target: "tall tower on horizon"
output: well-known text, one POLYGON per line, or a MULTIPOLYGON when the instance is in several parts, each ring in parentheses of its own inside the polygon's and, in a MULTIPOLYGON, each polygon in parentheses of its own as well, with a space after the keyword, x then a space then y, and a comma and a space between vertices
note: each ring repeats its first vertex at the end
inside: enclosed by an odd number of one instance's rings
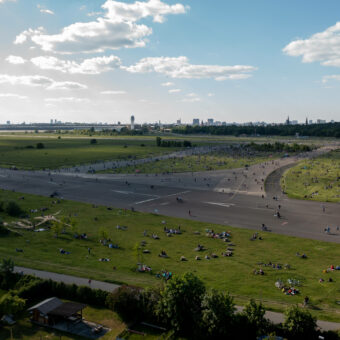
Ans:
POLYGON ((130 119, 131 121, 131 130, 134 130, 134 126, 135 118, 133 114, 130 119))

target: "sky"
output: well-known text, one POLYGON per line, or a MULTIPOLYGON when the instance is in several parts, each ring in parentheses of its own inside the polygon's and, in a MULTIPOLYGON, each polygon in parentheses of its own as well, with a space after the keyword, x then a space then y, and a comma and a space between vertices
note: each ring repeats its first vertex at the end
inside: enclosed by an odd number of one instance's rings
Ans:
POLYGON ((0 123, 45 122, 55 119, 62 121, 124 123, 134 114, 136 123, 153 122, 172 123, 178 119, 189 123, 195 118, 239 123, 253 121, 284 122, 289 114, 290 120, 321 119, 340 121, 340 0, 334 0, 181 0, 142 0, 138 1, 92 0, 0 0, 0 123))

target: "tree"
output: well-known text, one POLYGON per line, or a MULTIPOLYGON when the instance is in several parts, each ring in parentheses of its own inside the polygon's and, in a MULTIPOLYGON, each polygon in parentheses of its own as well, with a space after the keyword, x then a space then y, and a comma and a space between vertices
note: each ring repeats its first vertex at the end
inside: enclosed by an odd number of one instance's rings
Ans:
POLYGON ((0 298, 0 313, 4 315, 7 314, 14 315, 23 310, 25 306, 26 300, 25 300, 10 292, 5 294, 0 298))
POLYGON ((90 142, 90 144, 97 144, 97 139, 91 139, 90 142))
POLYGON ((298 306, 292 306, 285 311, 285 320, 283 324, 284 328, 289 334, 289 339, 314 339, 316 336, 316 318, 312 316, 309 311, 300 309, 298 306))
POLYGON ((7 275, 13 273, 14 267, 14 263, 12 259, 8 258, 7 259, 3 259, 0 265, 0 272, 5 274, 7 275))
POLYGON ((39 149, 44 149, 45 147, 43 143, 40 142, 36 144, 36 148, 39 149))
POLYGON ((266 311, 262 303, 256 304, 256 303, 252 298, 249 303, 246 305, 244 310, 242 314, 246 317, 248 323, 250 328, 255 334, 256 335, 264 335, 268 327, 268 320, 264 317, 266 311))
POLYGON ((159 148, 161 145, 162 141, 161 137, 157 136, 156 139, 156 144, 159 148))
POLYGON ((5 211, 9 216, 16 217, 20 216, 23 212, 21 208, 16 202, 12 201, 9 201, 6 206, 5 211))
POLYGON ((204 295, 202 302, 202 321, 203 327, 211 338, 226 338, 228 335, 234 333, 232 332, 234 321, 235 306, 232 298, 229 294, 215 290, 211 290, 204 295))
POLYGON ((106 300, 106 305, 113 310, 118 313, 121 318, 126 322, 128 322, 140 320, 143 315, 142 307, 140 306, 141 302, 141 290, 137 288, 124 285, 121 286, 109 295, 106 300))
POLYGON ((62 232, 63 228, 63 223, 60 221, 58 220, 54 220, 52 221, 52 225, 51 229, 54 233, 55 237, 58 238, 59 234, 62 232))
POLYGON ((161 291, 161 297, 158 306, 157 314, 159 315, 160 319, 164 320, 175 332, 179 333, 192 335, 193 330, 197 330, 199 326, 201 318, 201 306, 202 298, 205 292, 205 287, 202 281, 192 273, 186 273, 180 277, 175 277, 170 281, 168 281, 163 291, 161 291))

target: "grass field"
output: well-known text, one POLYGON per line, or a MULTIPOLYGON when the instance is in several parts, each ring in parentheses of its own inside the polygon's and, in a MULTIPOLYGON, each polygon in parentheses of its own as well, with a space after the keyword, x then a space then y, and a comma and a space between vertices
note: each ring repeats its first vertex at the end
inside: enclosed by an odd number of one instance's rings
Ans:
POLYGON ((154 138, 152 140, 134 139, 129 138, 125 139, 116 138, 108 139, 97 139, 97 144, 90 144, 91 138, 63 138, 59 139, 56 137, 52 138, 36 136, 28 137, 8 136, 10 137, 0 137, 0 167, 9 167, 13 166, 23 169, 37 169, 48 168, 52 169, 108 160, 143 158, 153 155, 172 152, 178 150, 178 148, 161 148, 156 146, 154 138), (36 143, 44 143, 45 149, 39 149, 36 148, 36 143))
MULTIPOLYGON (((82 340, 85 338, 53 330, 35 325, 30 322, 28 313, 24 312, 13 327, 12 329, 13 335, 13 339, 28 340, 39 340, 43 339, 50 340, 82 340)), ((104 340, 114 339, 126 328, 125 324, 121 322, 118 316, 112 311, 108 309, 104 309, 88 306, 83 311, 83 316, 86 320, 98 323, 110 328, 112 330, 100 339, 104 340)), ((10 326, 6 326, 0 329, 0 340, 11 340, 10 333, 10 326)))
MULTIPOLYGON (((160 281, 154 275, 161 270, 167 270, 177 274, 191 271, 198 275, 208 286, 227 291, 236 296, 239 302, 245 301, 251 297, 259 298, 278 310, 282 310, 288 304, 300 303, 307 294, 318 310, 314 310, 320 318, 327 316, 329 320, 340 320, 338 304, 340 297, 338 285, 340 281, 340 270, 325 275, 322 271, 332 265, 340 265, 340 249, 338 244, 322 242, 267 233, 262 234, 263 240, 250 241, 253 231, 155 215, 114 209, 110 210, 104 207, 93 207, 87 204, 68 201, 63 201, 59 204, 52 204, 53 199, 29 195, 25 195, 25 200, 18 200, 25 210, 49 207, 48 213, 60 212, 59 216, 73 216, 77 222, 78 233, 87 233, 88 239, 83 240, 75 239, 70 230, 55 239, 53 231, 36 232, 19 230, 22 236, 12 233, 6 236, 0 236, 0 258, 10 257, 19 265, 83 277, 120 283, 126 283, 145 287, 153 285, 160 281), (219 239, 208 238, 205 232, 206 228, 222 231, 230 231, 232 235, 231 242, 235 244, 234 257, 220 257, 221 252, 226 250, 226 243, 219 239), (286 296, 273 285, 279 279, 286 282, 288 278, 300 280, 303 285, 299 288, 302 292, 297 296, 286 296), (121 249, 111 249, 100 244, 99 232, 104 227, 113 244, 118 244, 121 249), (167 238, 163 230, 163 220, 170 229, 181 225, 182 234, 167 238), (150 254, 144 254, 142 259, 137 259, 134 246, 146 240, 146 249, 150 250, 150 254), (257 263, 270 263, 290 264, 291 269, 274 269, 257 263), (152 273, 140 273, 136 271, 138 260, 152 268, 152 273), (205 260, 203 255, 214 253, 219 255, 217 259, 205 260), (199 254, 194 250, 198 244, 204 245, 207 250, 199 254), (265 272, 264 276, 254 275, 252 270, 262 268, 265 272), (145 229, 149 235, 156 233, 161 240, 155 240, 149 236, 142 235, 145 229), (296 252, 307 253, 308 259, 302 259, 296 256, 296 252), (161 250, 165 250, 170 258, 157 257, 161 250), (59 248, 70 252, 69 256, 60 254, 59 248), (116 225, 127 226, 128 230, 117 230, 116 225), (109 258, 110 262, 100 262, 98 258, 109 258), (202 261, 195 261, 195 255, 201 255, 202 261), (188 261, 180 262, 180 256, 185 256, 188 261), (15 252, 17 247, 23 249, 22 253, 15 252), (330 276, 335 282, 326 282, 330 276), (320 278, 326 279, 324 283, 319 283, 320 278), (88 246, 92 249, 88 256, 88 246), (200 235, 193 234, 199 230, 200 235)), ((12 199, 17 200, 20 194, 6 191, 0 191, 0 201, 12 199)), ((8 218, 2 213, 0 217, 8 221, 13 220, 8 218)))
POLYGON ((273 159, 279 156, 278 154, 267 153, 263 152, 252 156, 235 155, 231 156, 226 153, 220 152, 214 152, 214 153, 202 155, 195 155, 178 158, 174 158, 156 161, 135 166, 130 166, 102 171, 104 173, 171 173, 192 172, 216 170, 240 168, 249 165, 249 166, 263 162, 268 161, 268 159, 273 159))
POLYGON ((340 202, 340 148, 321 157, 301 162, 296 166, 288 170, 284 175, 281 182, 282 187, 287 193, 289 197, 294 198, 321 201, 340 202))

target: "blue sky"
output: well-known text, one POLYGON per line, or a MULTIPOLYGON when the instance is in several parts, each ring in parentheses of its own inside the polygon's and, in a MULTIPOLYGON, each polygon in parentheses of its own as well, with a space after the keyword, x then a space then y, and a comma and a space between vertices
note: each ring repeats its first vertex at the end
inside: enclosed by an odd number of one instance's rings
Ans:
POLYGON ((340 84, 340 15, 340 2, 336 0, 319 1, 315 0, 284 1, 268 0, 182 0, 148 0, 144 1, 82 0, 35 1, 29 0, 0 0, 0 123, 10 120, 14 122, 48 121, 53 118, 64 121, 108 122, 127 121, 131 114, 135 115, 137 123, 158 121, 171 122, 181 118, 183 122, 190 122, 195 118, 235 122, 261 121, 282 122, 287 117, 301 121, 318 118, 340 120, 339 96, 340 84))

